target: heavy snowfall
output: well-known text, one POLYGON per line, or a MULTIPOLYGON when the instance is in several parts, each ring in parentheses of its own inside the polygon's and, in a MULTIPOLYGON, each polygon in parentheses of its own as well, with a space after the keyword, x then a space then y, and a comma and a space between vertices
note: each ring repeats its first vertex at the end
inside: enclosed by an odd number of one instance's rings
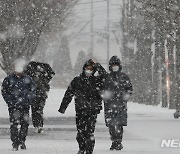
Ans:
MULTIPOLYGON (((110 150, 111 143, 111 139, 105 119, 105 107, 104 102, 111 98, 112 93, 111 91, 103 93, 102 110, 97 116, 97 120, 94 134, 95 138, 95 144, 93 154, 109 154, 113 153, 132 154, 178 154, 180 150, 180 87, 180 0, 160 0, 156 1, 150 0, 43 0, 0 0, 0 85, 3 85, 4 79, 15 72, 23 72, 29 76, 25 78, 25 84, 29 84, 31 79, 33 84, 37 82, 36 86, 31 88, 32 91, 42 84, 43 90, 38 90, 40 96, 44 89, 43 115, 41 114, 44 124, 43 128, 37 132, 37 128, 33 122, 34 118, 32 114, 32 105, 29 111, 30 119, 30 123, 26 140, 26 151, 20 148, 15 152, 10 136, 12 132, 10 126, 13 126, 13 119, 10 123, 10 116, 8 110, 10 106, 3 97, 10 87, 4 83, 6 86, 0 93, 0 154, 26 153, 29 154, 77 154, 79 149, 76 139, 77 132, 76 125, 75 99, 74 97, 63 115, 58 111, 66 91, 69 85, 74 78, 85 71, 84 65, 90 58, 94 65, 99 62, 108 73, 111 72, 109 61, 112 56, 116 55, 121 60, 122 71, 128 75, 133 87, 132 95, 125 95, 127 101, 127 126, 124 126, 124 130, 122 142, 123 149, 119 150, 110 150), (47 82, 47 85, 42 82, 47 82), (47 71, 46 73, 39 73, 47 71)), ((22 103, 27 96, 30 100, 30 92, 26 96, 22 96, 16 103, 22 103)), ((24 116, 25 122, 28 122, 28 117, 24 116)), ((21 93, 21 91, 15 90, 15 94, 21 93)), ((94 77, 99 75, 97 70, 97 75, 94 71, 94 77)), ((22 83, 17 82, 16 88, 22 83)), ((11 84, 15 81, 10 80, 11 84)), ((117 87, 118 83, 114 82, 117 87)), ((31 97, 35 97, 32 93, 31 97)))

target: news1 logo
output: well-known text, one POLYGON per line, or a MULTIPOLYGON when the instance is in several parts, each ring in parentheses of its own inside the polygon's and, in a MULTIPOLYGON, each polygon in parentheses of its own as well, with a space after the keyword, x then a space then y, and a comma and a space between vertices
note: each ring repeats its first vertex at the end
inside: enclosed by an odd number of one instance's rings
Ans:
POLYGON ((169 139, 165 140, 162 140, 161 143, 161 148, 180 148, 180 139, 169 139))

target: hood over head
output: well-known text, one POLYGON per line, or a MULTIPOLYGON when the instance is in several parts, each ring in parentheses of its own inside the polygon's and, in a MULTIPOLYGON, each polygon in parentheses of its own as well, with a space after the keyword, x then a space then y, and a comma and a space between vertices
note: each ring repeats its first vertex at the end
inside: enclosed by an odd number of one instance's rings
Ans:
POLYGON ((93 68, 93 75, 96 71, 96 68, 94 66, 95 63, 91 60, 93 59, 88 59, 90 60, 86 61, 83 67, 83 75, 85 71, 85 68, 88 66, 92 66, 93 68))
POLYGON ((118 71, 119 73, 122 69, 122 67, 120 59, 116 56, 112 56, 109 61, 109 69, 111 73, 112 71, 112 65, 118 65, 119 67, 119 71, 118 71))

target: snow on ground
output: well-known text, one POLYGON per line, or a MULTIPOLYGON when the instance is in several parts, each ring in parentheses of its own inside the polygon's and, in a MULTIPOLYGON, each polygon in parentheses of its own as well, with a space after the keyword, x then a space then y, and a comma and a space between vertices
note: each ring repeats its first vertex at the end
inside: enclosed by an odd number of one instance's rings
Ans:
MULTIPOLYGON (((128 126, 124 128, 124 136, 123 143, 124 149, 121 151, 110 151, 109 149, 111 142, 109 136, 108 130, 104 124, 103 111, 98 117, 98 119, 95 134, 96 139, 96 143, 94 151, 94 154, 114 154, 118 153, 127 154, 178 154, 180 150, 180 147, 176 148, 161 148, 161 143, 162 139, 180 139, 180 130, 179 132, 180 123, 179 119, 174 119, 173 114, 174 110, 163 109, 158 106, 148 106, 140 104, 134 103, 128 103, 128 126)), ((57 111, 65 91, 64 89, 51 89, 45 108, 44 113, 48 123, 48 117, 54 118, 61 119, 63 118, 70 121, 66 121, 61 125, 56 123, 56 121, 50 125, 45 124, 45 130, 44 134, 37 134, 33 132, 32 125, 30 127, 26 143, 27 147, 27 151, 21 151, 15 152, 11 151, 11 142, 9 138, 9 125, 5 125, 0 122, 0 154, 11 154, 15 153, 32 154, 76 154, 78 150, 78 146, 76 140, 76 129, 74 124, 69 117, 74 117, 75 113, 74 108, 74 104, 73 100, 63 116, 57 111)), ((8 118, 8 113, 6 105, 0 95, 0 118, 8 118)))
MULTIPOLYGON (((44 111, 44 116, 47 117, 56 117, 60 116, 64 117, 71 116, 75 116, 74 103, 74 101, 72 101, 67 109, 65 114, 63 115, 58 112, 59 107, 62 100, 62 98, 65 92, 65 89, 51 89, 48 95, 50 96, 48 97, 44 111)), ((173 110, 169 110, 165 108, 161 108, 160 106, 154 106, 146 105, 135 103, 128 102, 128 113, 131 114, 145 114, 149 113, 150 114, 157 113, 161 114, 163 113, 167 113, 171 114, 175 111, 173 110)), ((0 113, 0 117, 8 117, 7 107, 6 104, 3 99, 0 93, 0 107, 1 111, 0 113)))

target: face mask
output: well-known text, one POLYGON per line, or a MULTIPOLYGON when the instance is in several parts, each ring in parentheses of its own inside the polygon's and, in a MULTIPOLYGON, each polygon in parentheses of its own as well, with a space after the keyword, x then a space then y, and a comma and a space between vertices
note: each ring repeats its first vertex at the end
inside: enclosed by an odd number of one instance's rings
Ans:
POLYGON ((117 72, 119 70, 119 66, 113 66, 112 69, 113 72, 117 72))
POLYGON ((93 72, 92 70, 85 70, 85 73, 87 77, 91 76, 93 72))

